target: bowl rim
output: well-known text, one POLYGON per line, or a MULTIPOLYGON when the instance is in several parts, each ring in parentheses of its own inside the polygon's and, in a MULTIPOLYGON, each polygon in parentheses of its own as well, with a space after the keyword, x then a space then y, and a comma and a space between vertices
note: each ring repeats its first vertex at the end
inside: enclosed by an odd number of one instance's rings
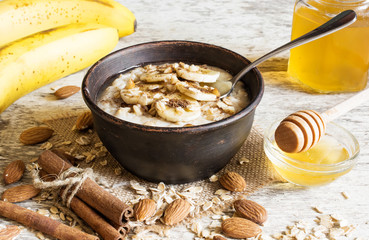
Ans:
MULTIPOLYGON (((251 70, 259 80, 260 90, 256 94, 254 101, 250 102, 247 106, 237 113, 231 116, 218 121, 200 125, 181 127, 169 127, 151 126, 130 122, 116 117, 106 112, 97 105, 92 99, 89 91, 87 85, 88 80, 94 69, 105 61, 113 56, 132 49, 147 46, 155 47, 155 45, 170 44, 195 44, 217 49, 228 52, 237 56, 243 60, 250 63, 250 60, 243 56, 231 50, 212 44, 200 42, 183 40, 164 40, 162 41, 153 41, 132 45, 112 52, 99 60, 89 68, 83 79, 81 89, 82 95, 88 107, 104 118, 113 121, 119 125, 121 124, 131 128, 137 129, 149 132, 170 132, 174 133, 178 132, 183 133, 183 132, 206 131, 213 129, 224 127, 238 120, 254 110, 257 107, 261 100, 264 92, 264 81, 260 72, 256 67, 251 70)), ((128 68, 121 71, 129 70, 131 68, 128 68)), ((136 67, 137 66, 132 66, 132 68, 136 67)), ((115 73, 110 76, 113 76, 115 73)))
POLYGON ((357 158, 360 152, 360 146, 358 141, 354 135, 343 127, 334 122, 327 122, 327 129, 328 125, 332 126, 347 134, 349 138, 353 141, 354 150, 346 160, 337 163, 329 164, 324 164, 312 163, 301 161, 291 157, 285 155, 283 151, 273 144, 274 134, 276 128, 283 119, 280 120, 273 122, 268 129, 264 132, 264 149, 265 153, 269 152, 273 156, 272 159, 268 156, 271 162, 278 161, 278 162, 293 168, 312 173, 334 173, 341 172, 345 171, 351 167, 357 162, 357 158), (293 165, 288 162, 298 163, 309 168, 304 168, 293 165), (315 170, 309 169, 311 167, 319 167, 319 170, 315 170), (286 159, 289 161, 284 160, 286 159))

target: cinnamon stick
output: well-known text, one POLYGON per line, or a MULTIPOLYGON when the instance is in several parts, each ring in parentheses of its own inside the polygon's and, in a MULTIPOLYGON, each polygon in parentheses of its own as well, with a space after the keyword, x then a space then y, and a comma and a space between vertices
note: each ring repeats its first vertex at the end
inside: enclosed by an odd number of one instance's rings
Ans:
POLYGON ((83 240, 98 240, 100 239, 96 236, 91 235, 52 219, 30 210, 8 202, 0 201, 0 215, 15 221, 24 225, 42 232, 58 239, 65 240, 76 240, 74 239, 83 240))
POLYGON ((111 224, 122 236, 126 236, 126 234, 130 231, 130 227, 128 223, 125 223, 121 225, 116 225, 115 223, 111 223, 111 224))
POLYGON ((71 202, 70 206, 74 213, 76 214, 82 219, 95 231, 105 240, 123 240, 123 237, 127 234, 121 235, 121 233, 111 225, 103 218, 87 205, 77 197, 74 197, 71 201, 71 202))
MULTIPOLYGON (((95 182, 89 178, 87 178, 79 190, 76 195, 82 200, 90 206, 98 211, 102 214, 108 219, 117 225, 122 225, 128 222, 133 213, 132 208, 128 206, 116 197, 103 189, 95 182)), ((41 168, 50 174, 59 174, 73 166, 66 162, 50 150, 46 150, 39 156, 38 163, 41 168)))

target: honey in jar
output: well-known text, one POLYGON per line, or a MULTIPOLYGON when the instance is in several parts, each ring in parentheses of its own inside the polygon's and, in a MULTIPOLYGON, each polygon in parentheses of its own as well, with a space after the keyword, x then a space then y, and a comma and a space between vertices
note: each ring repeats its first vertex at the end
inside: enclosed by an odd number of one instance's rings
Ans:
POLYGON ((294 39, 312 30, 330 19, 344 10, 352 9, 357 13, 357 21, 345 28, 319 39, 295 48, 291 50, 288 68, 288 73, 316 91, 321 92, 347 92, 358 91, 364 89, 367 83, 368 78, 369 60, 369 0, 297 0, 295 4, 292 27, 292 34, 291 38, 294 39))

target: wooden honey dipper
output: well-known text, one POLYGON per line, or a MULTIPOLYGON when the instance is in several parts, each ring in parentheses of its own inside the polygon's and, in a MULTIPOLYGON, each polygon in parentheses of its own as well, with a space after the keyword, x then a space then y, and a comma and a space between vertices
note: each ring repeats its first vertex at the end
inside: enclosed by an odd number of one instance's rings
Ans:
POLYGON ((293 113, 281 121, 275 132, 275 140, 279 148, 284 151, 290 153, 296 153, 306 151, 316 144, 325 133, 327 123, 358 106, 363 102, 369 99, 369 88, 356 94, 348 99, 320 114, 313 110, 304 110, 293 113))

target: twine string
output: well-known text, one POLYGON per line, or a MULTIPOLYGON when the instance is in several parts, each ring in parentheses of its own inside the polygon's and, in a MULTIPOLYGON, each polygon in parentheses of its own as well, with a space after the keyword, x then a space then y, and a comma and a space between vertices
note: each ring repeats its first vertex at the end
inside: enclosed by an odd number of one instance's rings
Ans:
POLYGON ((44 181, 40 178, 39 173, 39 169, 37 168, 33 169, 32 174, 33 181, 33 185, 37 188, 42 189, 49 189, 47 188, 55 189, 59 189, 65 186, 65 188, 61 195, 62 203, 70 209, 70 204, 72 200, 75 195, 79 190, 84 182, 88 178, 93 178, 93 171, 90 167, 85 169, 74 167, 70 167, 70 168, 59 174, 55 180, 51 181, 44 181), (74 176, 70 175, 74 174, 74 176))

